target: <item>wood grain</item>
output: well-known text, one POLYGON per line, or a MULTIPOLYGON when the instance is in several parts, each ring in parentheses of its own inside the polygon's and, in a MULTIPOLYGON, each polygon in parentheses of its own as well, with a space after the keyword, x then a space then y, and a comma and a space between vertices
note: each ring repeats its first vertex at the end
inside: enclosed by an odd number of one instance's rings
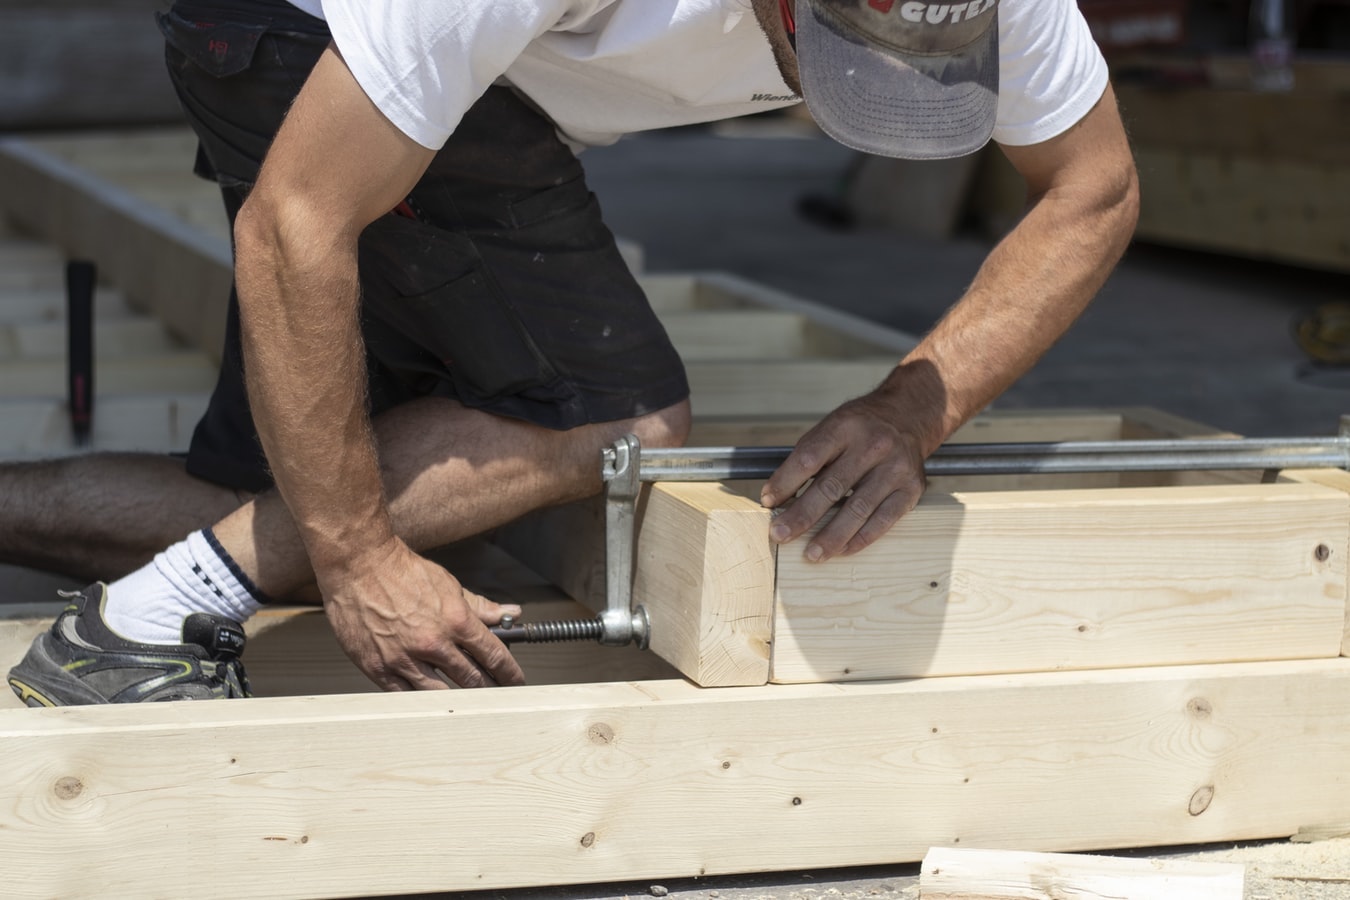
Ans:
POLYGON ((1237 864, 1020 851, 935 848, 924 857, 920 875, 919 900, 1084 900, 1244 900, 1245 867, 1237 864))
POLYGON ((651 624, 651 650, 696 683, 705 687, 764 684, 769 676, 769 639, 773 608, 774 554, 768 538, 769 510, 715 483, 660 483, 653 485, 647 497, 638 534, 633 600, 647 609, 651 624))
POLYGON ((1113 489, 1084 491, 930 494, 888 534, 859 554, 813 565, 804 561, 799 544, 779 550, 772 669, 774 682, 821 681, 1330 656, 1339 654, 1346 606, 1346 544, 1350 510, 1345 493, 1319 485, 1288 484, 1113 489))
POLYGON ((0 868, 24 874, 5 883, 10 897, 161 895, 185 883, 228 883, 233 897, 281 898, 496 889, 914 861, 936 846, 1065 851, 1268 838, 1292 834, 1306 823, 1339 820, 1350 805, 1350 783, 1340 777, 1350 746, 1350 659, 852 684, 701 689, 680 681, 516 688, 432 694, 364 695, 0 712, 0 868))

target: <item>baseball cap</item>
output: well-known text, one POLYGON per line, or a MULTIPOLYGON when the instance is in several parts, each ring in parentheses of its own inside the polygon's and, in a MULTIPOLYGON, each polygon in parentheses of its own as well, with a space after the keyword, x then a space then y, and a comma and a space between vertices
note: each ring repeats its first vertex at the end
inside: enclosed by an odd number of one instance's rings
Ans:
POLYGON ((915 159, 943 159, 972 153, 988 142, 993 130, 997 105, 999 60, 996 0, 936 4, 914 0, 796 0, 796 46, 804 98, 813 118, 827 134, 848 147, 879 155, 915 159))

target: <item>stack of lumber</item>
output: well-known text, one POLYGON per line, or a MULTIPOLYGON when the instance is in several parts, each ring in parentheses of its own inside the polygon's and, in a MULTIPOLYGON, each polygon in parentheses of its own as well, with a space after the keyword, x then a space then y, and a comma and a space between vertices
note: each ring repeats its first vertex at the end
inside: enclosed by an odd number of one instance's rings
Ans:
MULTIPOLYGON (((855 556, 807 566, 798 543, 774 550, 752 484, 653 484, 641 504, 633 593, 652 616, 652 653, 571 644, 519 649, 531 685, 494 691, 374 694, 341 654, 320 611, 277 608, 251 621, 250 674, 263 697, 243 702, 0 711, 0 868, 25 874, 5 886, 11 896, 150 896, 190 881, 227 883, 238 897, 316 897, 474 890, 917 861, 934 846, 1056 852, 1271 838, 1341 822, 1350 803, 1350 663, 1344 658, 1350 545, 1350 474, 1322 470, 1240 477, 1228 472, 936 479, 919 507, 883 540, 855 556)), ((691 369, 698 444, 789 443, 827 407, 873 382, 911 340, 723 276, 643 276, 691 369), (818 392, 789 381, 792 367, 811 368, 818 392)), ((47 151, 0 145, 0 205, 18 229, 97 262, 133 307, 191 324, 178 307, 214 303, 221 247, 196 227, 47 151), (190 295, 142 274, 147 268, 194 275, 190 295), (5 204, 17 194, 47 202, 5 204)), ((524 604, 531 620, 580 615, 604 593, 598 506, 559 509, 438 556, 472 588, 524 604)), ((967 426, 960 441, 1188 438, 1213 430, 1149 410, 990 413, 967 426)), ((51 611, 0 622, 0 668, 6 667, 51 619, 51 611)), ((205 329, 173 328, 199 348, 205 329)))

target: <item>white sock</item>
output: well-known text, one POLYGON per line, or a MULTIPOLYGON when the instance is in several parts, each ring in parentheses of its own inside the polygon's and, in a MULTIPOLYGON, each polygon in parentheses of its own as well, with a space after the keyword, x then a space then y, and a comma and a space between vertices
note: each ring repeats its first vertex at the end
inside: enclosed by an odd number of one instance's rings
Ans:
POLYGON ((184 618, 194 613, 209 613, 241 623, 258 610, 266 598, 238 567, 207 528, 157 554, 152 562, 108 586, 104 616, 111 629, 129 640, 144 643, 181 644, 184 618))

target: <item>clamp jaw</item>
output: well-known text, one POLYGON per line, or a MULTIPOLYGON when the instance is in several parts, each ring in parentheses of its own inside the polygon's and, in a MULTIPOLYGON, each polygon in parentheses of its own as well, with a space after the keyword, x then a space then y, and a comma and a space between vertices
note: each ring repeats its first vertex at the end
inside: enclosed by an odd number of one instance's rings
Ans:
POLYGON ((643 606, 629 607, 632 591, 636 505, 641 486, 640 469, 640 445, 637 437, 629 433, 602 452, 602 477, 605 483, 605 574, 606 608, 596 619, 558 622, 516 623, 512 617, 507 617, 490 631, 505 643, 595 640, 606 646, 624 646, 634 642, 641 650, 649 645, 649 618, 643 606))

